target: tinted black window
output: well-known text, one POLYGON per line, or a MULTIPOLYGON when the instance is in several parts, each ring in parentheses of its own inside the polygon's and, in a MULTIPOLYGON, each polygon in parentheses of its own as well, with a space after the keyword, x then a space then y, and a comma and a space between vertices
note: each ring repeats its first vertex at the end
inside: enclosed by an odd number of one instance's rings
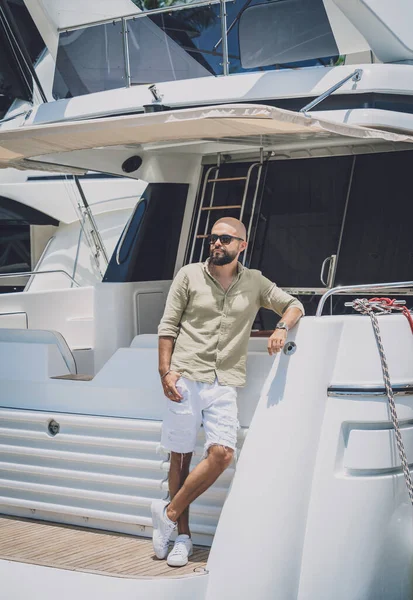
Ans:
POLYGON ((115 249, 104 278, 108 282, 147 281, 168 280, 173 278, 175 263, 185 207, 188 188, 188 184, 149 184, 144 193, 141 203, 144 209, 140 219, 136 212, 129 228, 130 244, 129 249, 122 262, 117 260, 119 243, 115 249))
POLYGON ((142 199, 137 206, 127 230, 126 234, 121 244, 118 254, 118 262, 123 263, 127 260, 133 247, 133 245, 136 241, 139 234, 142 221, 147 205, 147 201, 144 199, 142 199))
POLYGON ((323 0, 278 0, 271 2, 251 6, 244 11, 240 19, 239 37, 242 67, 247 68, 265 67, 276 64, 283 64, 294 63, 338 54, 338 50, 325 10, 323 0))
POLYGON ((320 272, 324 259, 337 251, 339 237, 348 187, 352 157, 334 157, 325 159, 317 159, 269 162, 252 262, 252 266, 263 271, 265 275, 282 287, 322 287, 320 272))
POLYGON ((344 285, 408 281, 413 279, 413 241, 412 237, 413 205, 411 198, 411 174, 413 166, 413 151, 373 155, 363 155, 357 157, 347 216, 344 229, 343 241, 337 269, 336 285, 344 285))
POLYGON ((24 43, 25 47, 33 65, 34 65, 45 48, 45 44, 24 3, 23 0, 5 0, 11 14, 19 35, 24 43))
POLYGON ((30 248, 30 226, 17 222, 5 222, 0 220, 0 273, 8 273, 30 271, 31 267, 30 248))
POLYGON ((348 156, 302 160, 280 161, 269 163, 251 267, 259 268, 267 276, 283 287, 308 288, 324 287, 320 279, 321 264, 325 258, 338 252, 341 230, 342 239, 334 285, 349 285, 411 280, 413 271, 413 243, 411 233, 412 211, 410 176, 413 165, 413 151, 356 156, 352 184, 350 178, 353 157, 348 156), (348 193, 347 212, 343 213, 348 193))

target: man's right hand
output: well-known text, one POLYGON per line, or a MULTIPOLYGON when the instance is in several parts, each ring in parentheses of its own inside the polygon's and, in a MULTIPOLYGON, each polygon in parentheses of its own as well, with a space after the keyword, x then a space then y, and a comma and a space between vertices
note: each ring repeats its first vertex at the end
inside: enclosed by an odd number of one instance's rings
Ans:
POLYGON ((180 402, 183 398, 177 389, 176 386, 177 381, 181 378, 181 374, 175 371, 171 371, 161 380, 162 384, 164 393, 167 398, 172 401, 176 402, 180 402))

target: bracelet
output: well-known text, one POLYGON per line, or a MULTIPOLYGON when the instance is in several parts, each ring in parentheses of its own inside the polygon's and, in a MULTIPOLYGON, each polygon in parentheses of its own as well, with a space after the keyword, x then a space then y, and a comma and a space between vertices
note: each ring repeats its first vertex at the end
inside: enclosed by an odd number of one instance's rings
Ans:
POLYGON ((168 371, 161 376, 161 380, 163 380, 165 376, 169 374, 171 371, 171 369, 168 370, 168 371))

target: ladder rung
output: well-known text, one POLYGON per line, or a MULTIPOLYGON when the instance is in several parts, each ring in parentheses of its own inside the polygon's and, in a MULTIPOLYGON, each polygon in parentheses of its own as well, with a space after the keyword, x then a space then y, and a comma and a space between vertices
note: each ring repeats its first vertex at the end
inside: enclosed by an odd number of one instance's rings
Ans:
POLYGON ((209 235, 197 235, 196 238, 199 239, 205 239, 209 237, 209 235))
POLYGON ((201 211, 221 210, 223 209, 227 210, 228 209, 233 209, 240 208, 243 206, 241 205, 226 205, 224 206, 215 206, 205 207, 201 208, 201 211))
POLYGON ((224 178, 208 179, 208 183, 211 182, 218 182, 237 181, 243 181, 247 180, 247 177, 236 177, 232 178, 224 178))

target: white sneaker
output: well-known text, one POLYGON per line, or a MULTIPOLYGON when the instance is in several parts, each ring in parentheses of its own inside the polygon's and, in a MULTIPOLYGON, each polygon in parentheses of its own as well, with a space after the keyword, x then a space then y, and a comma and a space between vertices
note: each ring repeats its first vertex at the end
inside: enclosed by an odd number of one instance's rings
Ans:
POLYGON ((170 566, 183 566, 188 563, 188 559, 193 553, 193 547, 191 539, 187 534, 182 534, 177 536, 172 550, 169 554, 167 560, 167 564, 170 566))
POLYGON ((168 503, 162 500, 154 500, 151 505, 151 509, 153 525, 153 547, 157 558, 162 559, 166 558, 168 550, 168 545, 172 534, 177 525, 167 517, 165 510, 168 503))

